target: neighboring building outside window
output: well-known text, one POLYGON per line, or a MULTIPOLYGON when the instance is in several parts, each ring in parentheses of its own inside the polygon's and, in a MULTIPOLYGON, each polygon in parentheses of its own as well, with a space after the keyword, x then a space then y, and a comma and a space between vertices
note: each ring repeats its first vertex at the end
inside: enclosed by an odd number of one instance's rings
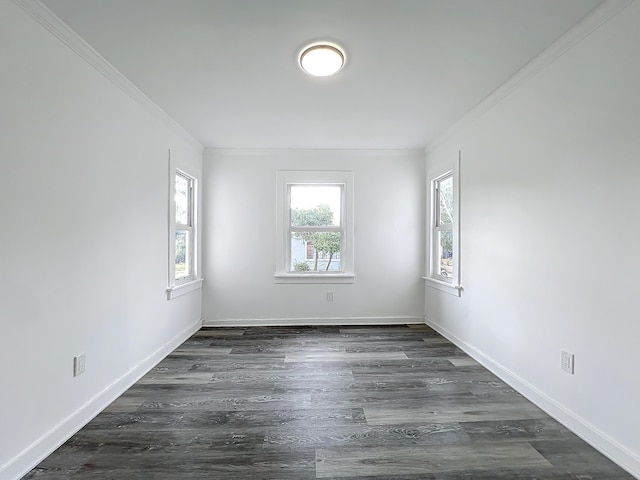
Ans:
POLYGON ((310 241, 306 243, 306 250, 305 254, 306 260, 311 260, 313 259, 315 254, 315 250, 313 247, 313 243, 310 241))

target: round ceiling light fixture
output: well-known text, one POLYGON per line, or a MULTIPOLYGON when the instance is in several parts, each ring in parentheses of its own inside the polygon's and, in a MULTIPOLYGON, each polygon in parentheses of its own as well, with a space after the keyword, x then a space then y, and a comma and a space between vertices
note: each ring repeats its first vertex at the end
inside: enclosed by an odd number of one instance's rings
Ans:
POLYGON ((332 75, 340 71, 345 64, 345 52, 341 47, 333 43, 327 42, 318 42, 309 45, 302 49, 299 56, 299 64, 303 71, 309 75, 323 77, 332 75))

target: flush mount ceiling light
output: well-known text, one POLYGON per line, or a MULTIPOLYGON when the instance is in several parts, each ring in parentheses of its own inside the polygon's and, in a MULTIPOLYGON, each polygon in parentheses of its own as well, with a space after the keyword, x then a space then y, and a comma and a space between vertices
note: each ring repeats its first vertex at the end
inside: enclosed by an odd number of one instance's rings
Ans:
POLYGON ((299 64, 303 71, 309 75, 322 77, 333 75, 342 69, 345 63, 345 54, 343 49, 339 46, 333 43, 325 42, 317 42, 303 48, 299 56, 299 64))

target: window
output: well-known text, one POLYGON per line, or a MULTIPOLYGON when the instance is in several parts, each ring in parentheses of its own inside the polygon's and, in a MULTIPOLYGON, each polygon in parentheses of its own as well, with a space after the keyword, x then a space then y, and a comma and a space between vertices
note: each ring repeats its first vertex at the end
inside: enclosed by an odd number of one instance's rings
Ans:
POLYGON ((433 238, 435 246, 432 251, 434 255, 433 262, 435 267, 432 273, 434 277, 439 277, 440 280, 451 283, 452 281, 454 261, 453 254, 453 173, 450 172, 433 181, 434 202, 434 215, 433 238))
POLYGON ((278 234, 278 250, 276 256, 276 281, 287 282, 330 282, 353 281, 353 253, 352 172, 283 171, 278 173, 278 216, 276 221, 278 234))
POLYGON ((171 156, 171 151, 169 151, 167 183, 168 193, 168 285, 166 292, 168 301, 202 288, 203 279, 199 278, 198 265, 198 182, 197 177, 178 167, 171 156))
POLYGON ((459 223, 458 160, 451 169, 431 179, 430 214, 429 250, 428 254, 429 262, 429 273, 426 278, 429 286, 458 295, 461 289, 459 279, 459 223))
POLYGON ((174 213, 173 247, 173 285, 180 285, 195 280, 195 210, 194 206, 195 192, 195 179, 183 172, 178 170, 175 174, 174 213))

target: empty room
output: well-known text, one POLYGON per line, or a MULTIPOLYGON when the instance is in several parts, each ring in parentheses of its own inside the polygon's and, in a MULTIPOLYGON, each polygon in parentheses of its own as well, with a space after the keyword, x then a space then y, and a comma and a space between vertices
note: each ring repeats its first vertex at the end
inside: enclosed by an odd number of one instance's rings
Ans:
POLYGON ((5 271, 0 291, 0 479, 241 479, 618 480, 640 478, 640 297, 635 276, 640 270, 640 0, 0 0, 0 204, 6 223, 1 241, 5 271))

